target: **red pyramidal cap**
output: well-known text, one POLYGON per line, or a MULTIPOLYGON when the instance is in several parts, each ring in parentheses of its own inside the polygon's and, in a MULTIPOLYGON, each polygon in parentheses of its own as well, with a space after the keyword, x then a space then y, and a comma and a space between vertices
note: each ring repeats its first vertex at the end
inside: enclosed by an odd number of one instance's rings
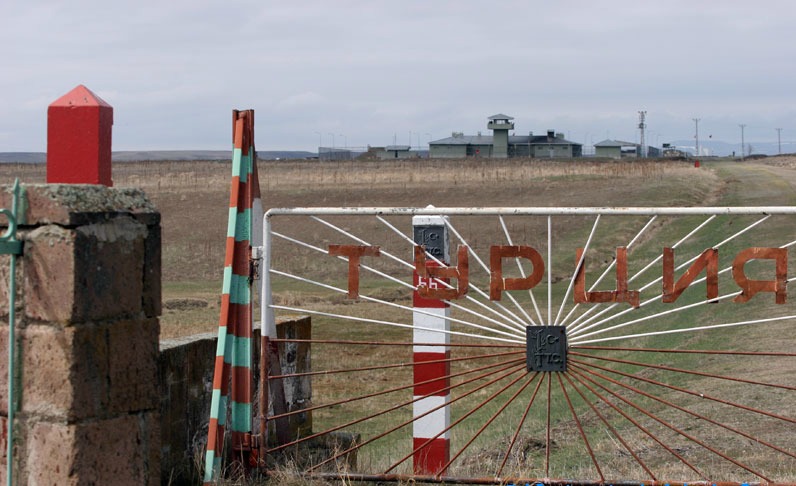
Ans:
POLYGON ((111 150, 113 115, 113 108, 85 86, 79 85, 52 103, 48 109, 47 183, 98 184, 112 186, 111 173, 111 150))
POLYGON ((61 106, 100 106, 112 108, 110 105, 85 86, 81 84, 76 87, 50 104, 50 107, 61 106))

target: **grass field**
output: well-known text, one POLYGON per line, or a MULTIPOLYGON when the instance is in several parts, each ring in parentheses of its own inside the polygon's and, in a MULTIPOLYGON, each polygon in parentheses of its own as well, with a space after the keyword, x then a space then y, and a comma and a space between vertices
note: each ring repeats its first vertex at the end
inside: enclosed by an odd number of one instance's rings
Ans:
MULTIPOLYGON (((695 170, 686 162, 648 163, 593 162, 495 161, 480 159, 467 161, 333 162, 298 161, 260 162, 260 181, 265 207, 326 206, 426 206, 430 204, 438 207, 477 206, 610 206, 614 205, 653 206, 699 205, 715 203, 729 183, 709 170, 695 170)), ((162 337, 168 337, 216 330, 223 264, 230 175, 229 163, 202 162, 149 162, 116 164, 112 170, 115 187, 140 187, 160 210, 162 216, 164 309, 162 320, 162 337)), ((2 167, 0 182, 8 183, 18 176, 24 184, 45 182, 45 166, 30 164, 7 164, 2 167)), ((489 236, 476 239, 489 245, 489 236)))
MULTIPOLYGON (((709 162, 698 169, 685 162, 556 162, 520 160, 356 162, 279 161, 259 164, 264 207, 428 206, 445 207, 762 206, 796 204, 796 158, 781 157, 761 163, 709 162)), ((114 168, 114 185, 142 187, 162 213, 164 306, 162 338, 216 330, 229 190, 229 164, 210 162, 151 162, 117 164, 114 168)), ((583 350, 578 358, 585 370, 594 365, 645 378, 760 407, 787 418, 796 416, 793 391, 754 387, 629 364, 603 361, 599 353, 583 350)), ((762 357, 641 354, 623 350, 608 357, 796 386, 796 363, 762 357)), ((751 331, 733 329, 631 340, 627 347, 762 351, 775 350, 792 351, 791 322, 785 321, 751 331)), ((638 403, 781 481, 796 481, 796 465, 792 458, 780 459, 752 440, 741 438, 643 396, 638 403)), ((274 278, 275 304, 330 314, 354 314, 365 319, 384 319, 400 312, 376 303, 352 303, 338 292, 288 278, 274 278)), ((651 383, 635 380, 633 386, 699 413, 716 417, 792 451, 796 449, 796 428, 767 417, 758 418, 695 396, 680 397, 676 392, 657 393, 651 383)), ((554 437, 552 477, 594 477, 596 472, 581 447, 576 421, 566 407, 551 410, 554 437)), ((555 302, 565 298, 577 247, 583 246, 592 228, 593 218, 561 217, 553 228, 555 247, 549 269, 555 302)), ((582 415, 582 424, 612 478, 643 477, 643 473, 577 392, 569 397, 582 415)), ((411 368, 399 367, 339 381, 333 374, 314 379, 314 403, 325 403, 411 381, 411 368)), ((346 288, 346 265, 320 257, 312 250, 281 244, 274 248, 273 266, 286 273, 309 276, 337 288, 346 288)), ((630 241, 648 217, 605 217, 590 246, 586 268, 591 283, 612 260, 614 248, 630 241)), ((661 218, 652 223, 631 252, 628 264, 630 276, 700 223, 699 218, 661 218)), ((339 369, 342 357, 361 366, 411 361, 411 348, 369 346, 342 350, 333 346, 313 348, 313 370, 339 369)), ((347 322, 324 315, 314 315, 312 338, 377 341, 411 340, 411 331, 347 322)), ((503 447, 524 407, 511 403, 504 412, 513 419, 491 427, 470 446, 455 472, 465 475, 498 461, 495 444, 503 447)), ((772 300, 768 294, 742 306, 725 302, 683 310, 677 319, 690 325, 732 322, 771 314, 772 300)), ((778 246, 796 239, 796 221, 777 216, 754 230, 739 235, 722 248, 720 269, 729 266, 736 251, 749 246, 778 246)), ((372 265, 400 282, 362 276, 362 294, 400 305, 411 306, 411 295, 401 283, 411 279, 411 270, 383 257, 372 265)), ((618 421, 617 429, 649 465, 666 477, 694 477, 629 423, 618 421)), ((460 445, 504 402, 491 400, 469 418, 463 416, 497 392, 492 387, 463 398, 451 417, 465 421, 453 431, 453 446, 460 445)), ((720 461, 672 431, 659 435, 688 459, 709 464, 712 479, 756 481, 751 473, 720 461)), ((275 218, 273 229, 318 246, 352 242, 337 230, 304 218, 275 218)), ((329 427, 411 398, 411 389, 400 394, 315 412, 315 428, 329 427)), ((380 243, 385 250, 409 259, 406 243, 372 219, 339 217, 327 219, 343 229, 380 243)), ((469 217, 455 221, 474 253, 485 256, 491 244, 506 244, 497 218, 469 217)), ((678 256, 696 254, 758 218, 746 216, 713 221, 677 248, 678 256)), ((360 467, 384 468, 405 454, 411 431, 408 427, 360 452, 360 467)), ((522 455, 512 457, 515 474, 543 477, 544 433, 523 435, 522 455)), ((546 249, 547 221, 543 218, 505 218, 515 242, 546 249)), ((346 428, 364 436, 411 415, 411 404, 366 423, 346 428)), ((7 166, 0 174, 3 184, 18 175, 26 183, 43 182, 43 166, 7 166)), ((508 359, 495 357, 452 363, 452 374, 508 359)), ((525 427, 530 431, 544 429, 544 408, 534 408, 525 427)), ((683 304, 704 301, 704 285, 696 285, 681 296, 683 304)), ((487 289, 489 275, 472 264, 471 284, 487 289)), ((654 301, 638 315, 649 316, 667 308, 654 301)), ((554 379, 551 388, 552 402, 563 403, 562 390, 554 379)), ((723 294, 732 289, 733 282, 727 273, 719 280, 723 294)), ((770 273, 770 267, 750 265, 750 275, 770 273)), ((668 324, 644 323, 644 332, 665 329, 668 324)), ((521 307, 532 308, 528 294, 517 294, 521 307)), ((407 218, 389 219, 408 233, 407 218)), ((600 289, 612 289, 613 279, 608 277, 600 289)), ((485 352, 459 351, 463 358, 485 352)), ((536 297, 547 295, 543 281, 536 297)), ((620 396, 634 395, 626 390, 614 389, 620 396)), ((623 333, 619 330, 597 336, 608 337, 623 333)), ((519 276, 509 268, 505 277, 519 276)), ((599 410, 611 414, 605 402, 599 410)), ((647 427, 654 420, 641 417, 647 427)), ((476 339, 461 337, 461 344, 476 339)))

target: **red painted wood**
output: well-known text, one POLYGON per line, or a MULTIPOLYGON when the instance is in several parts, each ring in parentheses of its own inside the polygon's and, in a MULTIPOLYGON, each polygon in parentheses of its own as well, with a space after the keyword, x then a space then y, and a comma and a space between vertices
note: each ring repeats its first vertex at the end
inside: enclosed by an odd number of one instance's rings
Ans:
POLYGON ((47 183, 96 184, 112 186, 111 171, 111 151, 113 116, 113 108, 83 85, 79 85, 68 93, 55 101, 48 107, 47 183))

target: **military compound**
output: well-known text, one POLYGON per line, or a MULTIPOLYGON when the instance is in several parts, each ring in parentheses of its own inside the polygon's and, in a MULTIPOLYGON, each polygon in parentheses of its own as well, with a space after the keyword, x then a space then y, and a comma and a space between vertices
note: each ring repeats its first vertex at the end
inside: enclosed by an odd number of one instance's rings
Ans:
POLYGON ((429 142, 430 158, 456 158, 473 157, 496 158, 526 157, 545 158, 573 158, 582 156, 582 145, 565 139, 563 133, 557 133, 553 130, 549 130, 543 135, 534 135, 532 131, 525 135, 510 135, 509 131, 514 129, 513 117, 501 113, 488 117, 487 129, 492 130, 493 135, 465 135, 460 132, 454 132, 451 137, 429 142))

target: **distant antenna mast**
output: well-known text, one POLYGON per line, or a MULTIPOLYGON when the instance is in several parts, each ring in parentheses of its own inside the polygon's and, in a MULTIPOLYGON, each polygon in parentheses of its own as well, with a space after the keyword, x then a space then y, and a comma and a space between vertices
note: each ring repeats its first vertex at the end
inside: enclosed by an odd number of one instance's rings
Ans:
POLYGON ((699 133, 698 129, 700 118, 693 118, 692 120, 694 121, 695 125, 695 156, 698 157, 700 156, 699 137, 699 133))
POLYGON ((641 157, 646 159, 647 155, 647 151, 645 141, 645 134, 646 122, 645 124, 646 111, 639 111, 639 122, 638 127, 640 131, 640 143, 641 157))

